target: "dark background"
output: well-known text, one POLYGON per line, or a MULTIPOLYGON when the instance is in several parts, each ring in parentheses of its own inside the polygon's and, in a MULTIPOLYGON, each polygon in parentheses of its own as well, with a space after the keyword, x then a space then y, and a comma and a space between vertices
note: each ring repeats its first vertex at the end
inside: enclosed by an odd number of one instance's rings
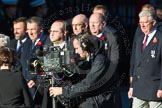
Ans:
MULTIPOLYGON (((88 18, 92 13, 93 7, 99 4, 104 5, 108 8, 110 14, 108 15, 109 24, 114 26, 119 32, 120 30, 120 38, 122 38, 124 48, 122 50, 124 51, 124 55, 122 59, 123 63, 121 75, 121 79, 123 84, 128 84, 128 79, 129 79, 128 75, 129 71, 129 63, 131 52, 131 46, 133 41, 134 33, 138 24, 138 14, 142 6, 142 5, 150 3, 151 4, 155 7, 159 4, 162 4, 162 0, 46 0, 47 5, 49 9, 49 11, 46 17, 44 17, 44 28, 48 31, 51 25, 55 20, 62 19, 66 20, 70 22, 73 17, 77 14, 81 13, 86 14, 88 18)), ((18 7, 17 16, 15 17, 22 16, 26 17, 28 18, 34 15, 34 12, 31 7, 30 4, 33 0, 18 0, 18 2, 17 9, 18 7)), ((8 20, 7 19, 4 15, 4 7, 5 7, 1 0, 0 1, 0 32, 6 34, 2 29, 5 28, 6 31, 5 25, 6 27, 7 23, 13 24, 12 23, 12 19, 8 20)), ((11 24, 10 28, 6 28, 12 31, 12 26, 11 24)), ((14 36, 10 35, 8 35, 12 37, 14 36)))

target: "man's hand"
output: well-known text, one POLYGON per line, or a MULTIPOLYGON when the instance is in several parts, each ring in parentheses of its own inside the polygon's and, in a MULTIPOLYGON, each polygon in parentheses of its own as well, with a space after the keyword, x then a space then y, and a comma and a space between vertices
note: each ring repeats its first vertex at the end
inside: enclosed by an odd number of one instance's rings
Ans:
POLYGON ((130 99, 133 98, 133 88, 129 88, 128 95, 129 100, 130 99))
POLYGON ((62 95, 62 87, 51 87, 49 88, 50 96, 54 96, 55 97, 59 95, 62 95))
POLYGON ((35 82, 32 80, 31 79, 28 83, 28 87, 31 88, 33 88, 35 86, 35 82))
POLYGON ((157 96, 158 98, 162 98, 162 90, 158 90, 157 92, 157 96))

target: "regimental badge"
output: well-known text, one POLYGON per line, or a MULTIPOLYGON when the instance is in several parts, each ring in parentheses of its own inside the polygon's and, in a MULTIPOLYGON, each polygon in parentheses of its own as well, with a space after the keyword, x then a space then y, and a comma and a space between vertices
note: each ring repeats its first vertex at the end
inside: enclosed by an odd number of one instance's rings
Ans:
POLYGON ((155 58, 155 50, 151 50, 151 57, 154 58, 155 58))

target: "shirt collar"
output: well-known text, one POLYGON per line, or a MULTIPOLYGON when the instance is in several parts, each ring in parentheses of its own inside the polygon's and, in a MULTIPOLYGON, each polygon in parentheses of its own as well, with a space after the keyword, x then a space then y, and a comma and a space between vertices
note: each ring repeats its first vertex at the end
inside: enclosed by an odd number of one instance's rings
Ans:
POLYGON ((27 39, 27 37, 23 39, 21 41, 23 44, 27 39))
POLYGON ((99 37, 97 38, 99 38, 104 34, 102 33, 99 34, 95 36, 99 37))
POLYGON ((58 45, 53 44, 55 45, 53 46, 60 46, 60 47, 62 50, 65 45, 65 41, 60 44, 58 45))

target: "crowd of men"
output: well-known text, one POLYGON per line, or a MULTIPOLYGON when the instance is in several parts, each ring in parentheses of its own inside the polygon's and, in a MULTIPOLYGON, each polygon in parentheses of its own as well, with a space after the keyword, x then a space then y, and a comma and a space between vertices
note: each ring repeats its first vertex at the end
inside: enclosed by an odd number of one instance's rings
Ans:
MULTIPOLYGON (((19 66, 20 71, 33 98, 32 100, 34 104, 28 105, 31 107, 37 107, 50 108, 54 107, 63 108, 122 108, 121 97, 119 88, 120 74, 120 67, 122 58, 121 53, 122 49, 120 35, 116 29, 107 24, 108 16, 107 8, 102 5, 98 5, 93 8, 93 12, 89 18, 83 14, 78 14, 72 18, 70 23, 63 20, 54 20, 49 30, 49 34, 44 33, 43 20, 41 17, 35 16, 29 18, 21 17, 13 21, 14 39, 10 41, 9 37, 3 34, 0 34, 0 45, 1 47, 5 46, 14 50, 17 59, 15 63, 19 66), (60 55, 62 51, 70 50, 70 57, 69 61, 74 64, 72 70, 68 71, 69 67, 65 68, 60 66, 61 74, 53 67, 53 71, 51 71, 50 77, 48 80, 49 86, 43 86, 40 80, 44 80, 37 70, 35 68, 39 65, 31 60, 39 59, 38 55, 41 50, 44 57, 48 48, 48 50, 52 47, 50 46, 59 47, 60 55), (30 70, 30 65, 34 65, 34 69, 35 70, 30 70), (72 29, 72 34, 69 30, 69 24, 72 29), (30 72, 34 71, 34 74, 30 72)), ((151 5, 145 5, 146 9, 142 9, 139 15, 139 26, 136 31, 132 49, 132 52, 130 66, 130 88, 128 92, 128 97, 133 99, 132 108, 162 108, 162 77, 161 68, 162 49, 161 24, 160 20, 157 20, 157 16, 154 9, 151 5)), ((18 106, 16 102, 7 98, 6 103, 14 106, 18 106), (7 101, 12 101, 9 104, 7 101)), ((2 99, 0 98, 0 105, 5 106, 5 104, 1 102, 2 99)), ((43 69, 43 63, 39 68, 43 69)))

